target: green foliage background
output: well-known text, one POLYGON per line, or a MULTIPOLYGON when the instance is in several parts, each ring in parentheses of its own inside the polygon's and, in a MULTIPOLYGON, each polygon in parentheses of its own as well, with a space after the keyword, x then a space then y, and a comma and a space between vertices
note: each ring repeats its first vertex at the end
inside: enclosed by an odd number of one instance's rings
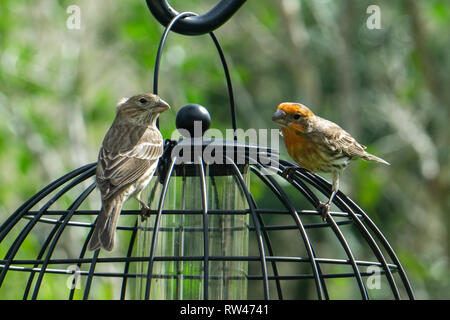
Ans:
MULTIPOLYGON (((449 121, 450 90, 450 49, 448 33, 450 29, 450 2, 443 0, 400 1, 261 0, 247 2, 230 21, 216 32, 230 64, 237 105, 238 126, 242 128, 276 128, 269 118, 280 101, 298 101, 310 106, 314 112, 343 126, 371 151, 392 163, 388 167, 359 162, 347 169, 341 186, 375 221, 395 249, 406 270, 419 299, 449 299, 450 200, 449 121), (367 7, 375 3, 381 7, 381 30, 371 30, 366 27, 367 7)), ((1 0, 0 9, 0 224, 27 199, 51 181, 76 168, 96 160, 99 145, 114 116, 115 105, 120 98, 151 89, 156 50, 163 30, 146 8, 145 1, 75 0, 65 1, 47 0, 31 1, 1 0), (67 7, 73 3, 81 8, 81 30, 71 30, 66 27, 67 7)), ((174 109, 160 120, 163 135, 168 138, 175 129, 174 120, 177 109, 187 103, 200 103, 208 108, 212 116, 212 127, 223 129, 230 127, 225 81, 216 51, 208 36, 190 37, 173 34, 169 37, 160 72, 160 94, 174 109)), ((170 2, 179 11, 187 10, 201 13, 211 8, 217 1, 179 0, 170 2)), ((13 287, 0 291, 0 298, 11 298, 17 295, 13 287)), ((34 251, 39 243, 29 243, 25 250, 34 251)), ((263 200, 264 192, 255 189, 256 196, 263 200)), ((103 298, 112 298, 106 288, 103 298)), ((281 152, 286 160, 288 156, 283 146, 281 152)), ((1 247, 2 258, 7 250, 1 247)))

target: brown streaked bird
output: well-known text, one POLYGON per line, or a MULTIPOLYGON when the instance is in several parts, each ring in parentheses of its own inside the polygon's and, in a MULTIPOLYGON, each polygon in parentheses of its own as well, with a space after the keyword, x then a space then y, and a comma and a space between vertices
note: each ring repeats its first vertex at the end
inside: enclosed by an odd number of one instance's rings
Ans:
POLYGON ((106 134, 99 152, 96 174, 96 182, 101 194, 102 205, 89 245, 90 250, 101 248, 110 251, 114 248, 115 232, 119 216, 124 202, 132 195, 140 203, 144 214, 149 208, 140 198, 141 192, 150 181, 156 169, 158 161, 163 151, 163 138, 156 125, 156 121, 159 115, 170 108, 167 103, 154 94, 139 94, 130 98, 120 100, 116 110, 116 116, 110 128, 106 134))
POLYGON ((272 120, 281 126, 285 144, 288 152, 295 162, 301 166, 313 172, 319 172, 332 173, 332 191, 329 200, 325 203, 320 203, 317 209, 321 214, 324 221, 325 221, 333 199, 339 188, 339 180, 341 172, 349 164, 351 160, 360 159, 377 162, 389 165, 388 162, 365 151, 366 147, 358 142, 347 132, 336 124, 313 114, 309 108, 299 103, 285 102, 278 105, 277 110, 272 116, 272 120))

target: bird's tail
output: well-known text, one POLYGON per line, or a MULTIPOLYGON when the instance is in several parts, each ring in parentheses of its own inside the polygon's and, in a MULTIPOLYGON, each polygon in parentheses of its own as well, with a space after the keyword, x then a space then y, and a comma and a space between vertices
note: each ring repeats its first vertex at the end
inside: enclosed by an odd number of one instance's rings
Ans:
POLYGON ((381 158, 378 157, 367 152, 366 151, 363 157, 364 160, 373 161, 380 163, 387 164, 385 165, 389 165, 391 164, 381 158))
POLYGON ((101 248, 110 251, 114 248, 115 232, 119 216, 122 208, 123 202, 121 198, 117 197, 102 202, 102 207, 98 217, 96 223, 89 245, 89 250, 95 250, 101 248))

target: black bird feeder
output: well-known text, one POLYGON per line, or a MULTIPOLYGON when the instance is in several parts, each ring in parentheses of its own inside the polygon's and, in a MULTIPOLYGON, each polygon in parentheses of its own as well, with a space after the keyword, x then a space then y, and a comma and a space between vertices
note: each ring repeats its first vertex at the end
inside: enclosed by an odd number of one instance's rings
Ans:
MULTIPOLYGON (((288 161, 279 159, 278 154, 269 148, 239 142, 235 134, 234 140, 208 140, 201 137, 210 124, 209 112, 201 105, 191 104, 180 109, 176 119, 178 129, 187 135, 178 141, 166 140, 164 153, 159 163, 157 173, 146 189, 150 210, 148 219, 141 221, 140 210, 122 210, 117 232, 118 240, 117 248, 110 253, 100 250, 91 253, 87 248, 101 204, 94 191, 96 163, 85 165, 52 182, 19 207, 0 227, 0 252, 7 252, 0 259, 0 292, 12 288, 24 299, 107 299, 313 299, 354 298, 413 299, 414 295, 402 265, 384 235, 364 211, 342 192, 338 192, 333 202, 339 211, 332 211, 324 223, 316 209, 320 198, 327 198, 332 187, 326 180, 288 161), (202 123, 200 134, 195 134, 194 121, 202 123), (265 196, 261 199, 253 195, 255 191, 265 196), (205 154, 216 160, 211 162, 205 154)), ((164 0, 147 0, 147 5, 156 18, 166 27, 158 49, 154 75, 154 93, 157 93, 159 64, 166 38, 171 30, 186 35, 209 34, 217 48, 224 70, 229 93, 232 128, 237 129, 232 86, 224 55, 217 39, 212 32, 234 14, 246 0, 221 1, 207 13, 200 16, 190 12, 178 13, 164 0)))

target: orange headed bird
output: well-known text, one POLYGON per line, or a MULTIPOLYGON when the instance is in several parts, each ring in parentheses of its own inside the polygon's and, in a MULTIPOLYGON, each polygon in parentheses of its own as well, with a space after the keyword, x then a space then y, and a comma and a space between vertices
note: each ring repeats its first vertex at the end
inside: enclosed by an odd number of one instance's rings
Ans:
POLYGON ((319 172, 332 173, 333 178, 332 191, 328 202, 324 203, 320 203, 317 209, 321 214, 325 222, 332 201, 339 188, 339 179, 341 171, 349 164, 351 160, 360 159, 377 162, 389 165, 388 162, 365 151, 366 147, 355 140, 351 135, 336 124, 313 114, 309 108, 299 103, 285 102, 278 105, 276 112, 272 115, 272 120, 281 126, 285 144, 288 152, 295 162, 301 166, 313 172, 319 172))

